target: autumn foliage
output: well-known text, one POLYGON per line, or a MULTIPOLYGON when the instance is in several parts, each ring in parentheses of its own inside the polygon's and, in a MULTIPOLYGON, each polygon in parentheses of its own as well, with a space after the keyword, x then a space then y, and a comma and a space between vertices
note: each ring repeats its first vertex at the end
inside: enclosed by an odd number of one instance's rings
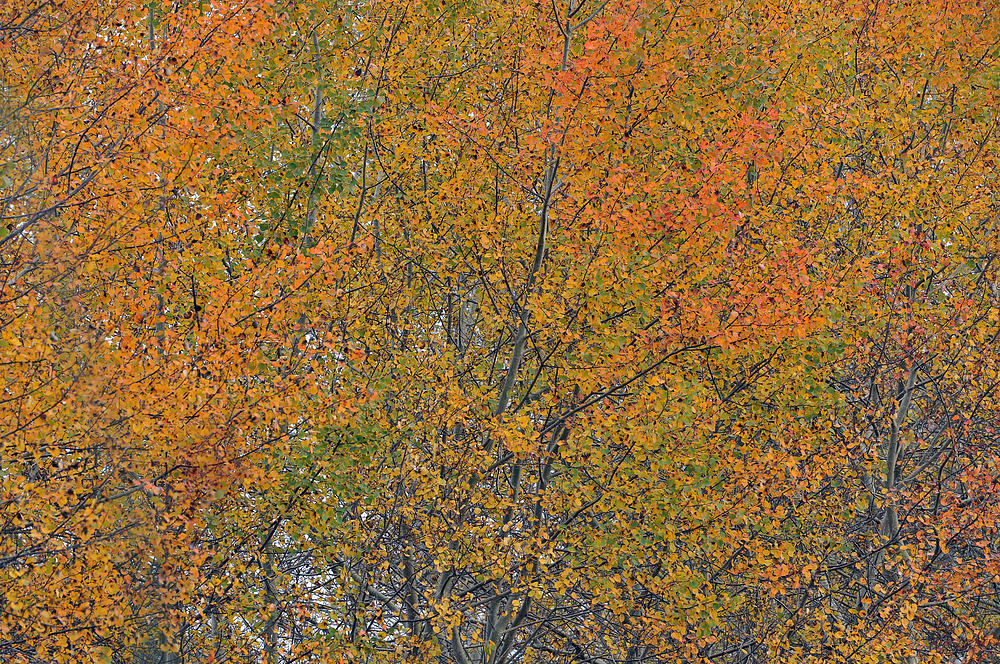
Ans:
POLYGON ((711 662, 974 662, 1000 658, 1000 276, 997 183, 1000 74, 1000 4, 968 1, 574 0, 534 1, 7 0, 0 14, 0 660, 13 663, 350 662, 485 664, 711 662))

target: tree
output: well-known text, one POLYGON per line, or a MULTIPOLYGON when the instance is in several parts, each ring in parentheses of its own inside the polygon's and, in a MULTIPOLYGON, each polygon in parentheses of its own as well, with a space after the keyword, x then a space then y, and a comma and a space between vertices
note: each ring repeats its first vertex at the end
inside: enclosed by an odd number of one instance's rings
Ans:
POLYGON ((196 610, 202 592, 198 569, 215 553, 200 545, 209 503, 263 477, 252 456, 274 433, 270 416, 286 389, 280 382, 263 383, 241 367, 284 329, 275 318, 269 330, 251 329, 253 314, 266 303, 263 284, 279 270, 268 289, 285 286, 277 259, 252 272, 231 260, 234 245, 242 252, 246 197, 225 180, 240 174, 215 166, 240 143, 236 117, 268 114, 271 102, 254 91, 253 47, 277 19, 269 7, 235 3, 113 4, 83 1, 7 3, 3 10, 3 209, 2 265, 3 404, 0 578, 4 610, 0 623, 0 645, 7 661, 76 660, 81 656, 145 657, 150 650, 175 649, 186 628, 183 611, 196 610), (242 316, 249 333, 241 333, 235 322, 242 316))
POLYGON ((121 661, 622 662, 693 661, 966 661, 993 653, 996 508, 994 501, 996 271, 992 251, 997 7, 946 3, 491 2, 119 4, 75 0, 61 4, 19 3, 3 11, 3 263, 4 423, 0 450, 3 612, 0 647, 15 660, 75 660, 80 652, 121 661))

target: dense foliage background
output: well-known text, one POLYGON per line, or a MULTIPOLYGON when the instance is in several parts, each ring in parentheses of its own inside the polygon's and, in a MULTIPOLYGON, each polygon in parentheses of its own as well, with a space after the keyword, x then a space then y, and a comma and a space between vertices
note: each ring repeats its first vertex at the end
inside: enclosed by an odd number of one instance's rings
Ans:
POLYGON ((998 167, 1000 8, 994 0, 507 0, 151 0, 6 0, 0 10, 0 653, 4 662, 604 664, 670 662, 973 662, 1000 658, 1000 411, 998 167))

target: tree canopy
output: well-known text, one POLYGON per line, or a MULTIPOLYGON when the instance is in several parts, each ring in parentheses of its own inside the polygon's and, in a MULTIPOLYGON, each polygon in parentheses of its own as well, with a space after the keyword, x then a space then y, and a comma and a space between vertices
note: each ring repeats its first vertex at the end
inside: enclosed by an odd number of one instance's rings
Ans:
POLYGON ((0 14, 0 658, 7 662, 541 664, 986 662, 1000 656, 1000 278, 998 213, 1000 5, 992 0, 552 0, 300 0, 7 0, 0 14))

